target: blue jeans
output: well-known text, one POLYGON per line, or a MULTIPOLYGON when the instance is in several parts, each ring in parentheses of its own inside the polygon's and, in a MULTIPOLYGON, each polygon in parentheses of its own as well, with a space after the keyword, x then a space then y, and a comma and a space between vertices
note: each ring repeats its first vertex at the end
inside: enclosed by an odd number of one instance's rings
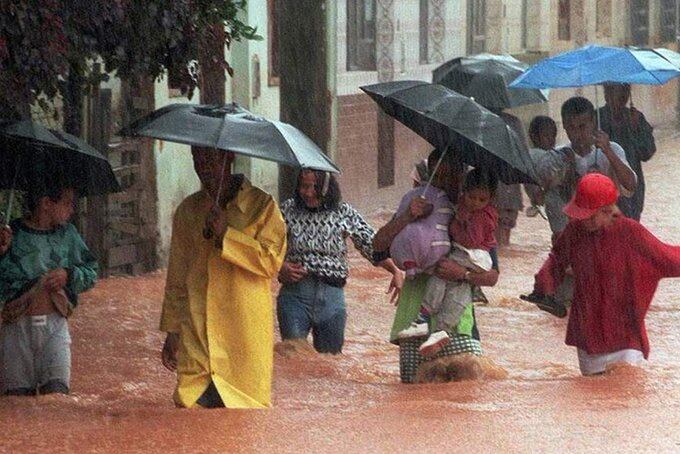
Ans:
POLYGON ((343 289, 329 285, 314 277, 308 277, 296 283, 282 285, 277 300, 277 316, 282 339, 305 339, 311 330, 312 332, 314 348, 321 353, 340 353, 344 342, 344 332, 346 320, 346 311, 343 289))

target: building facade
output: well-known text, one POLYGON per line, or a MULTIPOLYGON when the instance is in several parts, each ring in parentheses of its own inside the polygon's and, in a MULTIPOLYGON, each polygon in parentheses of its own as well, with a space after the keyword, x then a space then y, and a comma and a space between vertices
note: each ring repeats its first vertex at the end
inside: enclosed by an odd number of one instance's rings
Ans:
MULTIPOLYGON (((405 127, 381 113, 359 87, 385 81, 413 79, 431 81, 433 68, 452 58, 484 52, 512 55, 528 63, 590 43, 676 48, 676 0, 300 0, 250 0, 241 20, 256 27, 263 40, 236 42, 225 53, 236 74, 226 82, 227 99, 235 101, 259 115, 292 123, 310 136, 343 170, 339 178, 344 198, 366 214, 379 209, 393 210, 411 183, 409 174, 415 163, 427 155, 432 147, 405 127)), ((165 142, 131 142, 112 136, 108 153, 126 189, 125 193, 109 197, 107 238, 101 241, 109 245, 105 266, 115 272, 138 272, 166 264, 173 213, 180 201, 200 187, 193 170, 189 147, 165 142)), ((198 93, 189 101, 165 78, 141 90, 132 90, 114 78, 100 88, 109 95, 111 131, 116 131, 137 112, 153 110, 174 102, 198 102, 198 93)), ((676 118, 678 87, 675 81, 662 86, 634 86, 633 101, 655 126, 676 118)), ((296 171, 265 161, 238 157, 234 168, 277 197, 284 198, 290 193, 296 171)), ((576 92, 597 102, 592 86, 574 90, 551 90, 549 104, 523 107, 512 112, 527 122, 536 114, 550 114, 558 123, 561 103, 576 92)))

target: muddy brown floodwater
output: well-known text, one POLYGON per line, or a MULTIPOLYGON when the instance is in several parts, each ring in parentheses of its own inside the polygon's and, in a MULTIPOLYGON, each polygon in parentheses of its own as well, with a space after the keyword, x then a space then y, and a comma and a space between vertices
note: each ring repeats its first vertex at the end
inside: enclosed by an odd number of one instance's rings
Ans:
MULTIPOLYGON (((666 280, 661 283, 646 321, 652 348, 650 361, 643 369, 625 368, 594 378, 580 377, 574 350, 564 345, 565 321, 552 317, 515 297, 531 287, 532 276, 546 256, 550 237, 547 221, 521 216, 511 247, 500 254, 502 273, 498 285, 487 292, 492 302, 477 309, 485 354, 508 372, 506 379, 420 385, 399 384, 397 348, 386 341, 394 310, 386 301, 387 276, 353 254, 351 276, 347 289, 349 316, 344 354, 335 358, 306 352, 293 357, 275 354, 274 405, 269 411, 177 410, 170 401, 175 377, 162 368, 158 357, 163 337, 157 330, 164 276, 161 272, 134 278, 124 277, 105 279, 85 297, 72 321, 73 372, 72 395, 31 398, 0 398, 0 450, 4 452, 67 451, 92 452, 312 452, 502 452, 629 451, 680 452, 680 280, 666 280)), ((680 178, 680 138, 661 139, 659 152, 646 167, 648 202, 642 222, 664 241, 680 244, 680 198, 677 191, 680 178)), ((375 223, 385 222, 386 216, 376 215, 375 223)))

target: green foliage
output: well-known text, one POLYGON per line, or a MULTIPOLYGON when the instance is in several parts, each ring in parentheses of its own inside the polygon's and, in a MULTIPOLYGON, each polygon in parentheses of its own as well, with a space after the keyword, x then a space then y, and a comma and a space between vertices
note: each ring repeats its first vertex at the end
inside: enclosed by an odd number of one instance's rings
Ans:
MULTIPOLYGON (((91 74, 90 63, 99 57, 103 60, 106 72, 116 72, 122 78, 157 78, 168 72, 181 84, 183 91, 190 95, 197 86, 197 65, 201 43, 206 41, 205 32, 217 25, 225 26, 224 44, 228 46, 234 41, 245 39, 261 39, 254 29, 236 18, 246 6, 246 0, 109 0, 105 1, 39 0, 3 0, 0 4, 0 100, 4 106, 33 104, 42 95, 50 98, 65 92, 65 81, 73 74, 95 83, 105 75, 91 74)), ((212 62, 220 65, 231 74, 232 70, 226 61, 212 62)))

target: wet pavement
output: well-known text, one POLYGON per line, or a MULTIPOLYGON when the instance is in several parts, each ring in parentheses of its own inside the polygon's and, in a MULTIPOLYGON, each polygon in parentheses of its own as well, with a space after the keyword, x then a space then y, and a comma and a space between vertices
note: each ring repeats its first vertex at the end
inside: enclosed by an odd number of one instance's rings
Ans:
MULTIPOLYGON (((662 281, 647 318, 652 356, 644 368, 621 368, 601 377, 580 377, 574 349, 564 345, 565 323, 515 298, 532 287, 532 276, 547 255, 550 235, 546 220, 521 216, 510 247, 500 254, 501 276, 498 286, 487 291, 491 303, 476 308, 485 354, 509 373, 506 379, 420 385, 401 385, 398 373, 398 349, 386 341, 394 312, 384 293, 389 281, 384 270, 373 268, 356 254, 352 254, 352 273, 347 287, 348 321, 344 354, 335 357, 302 351, 291 356, 280 350, 275 356, 274 407, 269 410, 178 410, 171 401, 175 377, 161 366, 159 355, 163 337, 157 330, 163 286, 163 273, 106 279, 84 297, 72 321, 73 361, 72 395, 31 398, 0 398, 0 451, 159 452, 377 452, 454 452, 529 451, 533 452, 604 451, 680 452, 680 333, 680 279, 662 281)), ((645 167, 648 184, 643 224, 664 241, 680 244, 680 201, 677 195, 680 176, 680 138, 659 140, 660 151, 645 167)), ((376 225, 388 218, 376 215, 376 225)))

